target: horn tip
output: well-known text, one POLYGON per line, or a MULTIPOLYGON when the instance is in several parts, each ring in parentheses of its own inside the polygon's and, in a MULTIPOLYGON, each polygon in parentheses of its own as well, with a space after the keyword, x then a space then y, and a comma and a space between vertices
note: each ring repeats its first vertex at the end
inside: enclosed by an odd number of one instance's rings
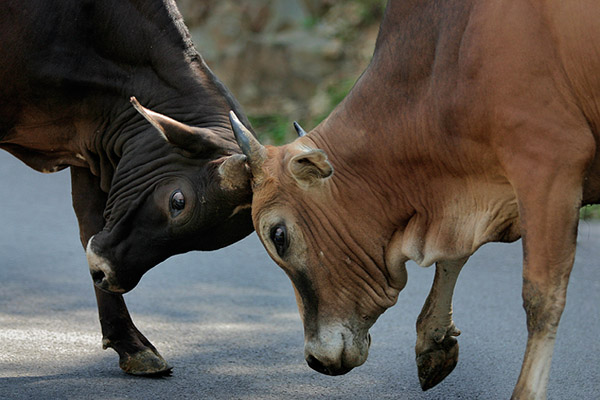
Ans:
POLYGON ((298 121, 293 121, 293 125, 299 137, 305 136, 306 135, 306 131, 296 122, 298 121))
POLYGON ((234 111, 230 111, 229 114, 230 122, 234 132, 236 136, 245 136, 247 132, 244 132, 245 128, 245 127, 241 122, 234 111))
POLYGON ((130 102, 135 109, 142 114, 145 114, 143 106, 140 103, 135 96, 131 96, 130 98, 130 102))
POLYGON ((239 119, 233 110, 230 110, 229 113, 229 117, 231 121, 239 122, 239 119))

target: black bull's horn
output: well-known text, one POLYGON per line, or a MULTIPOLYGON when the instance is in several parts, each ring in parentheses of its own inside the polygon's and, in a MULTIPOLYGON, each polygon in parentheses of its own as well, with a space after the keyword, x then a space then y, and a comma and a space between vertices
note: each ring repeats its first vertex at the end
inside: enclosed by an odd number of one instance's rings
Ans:
POLYGON ((234 112, 230 110, 229 117, 230 121, 237 143, 246 157, 248 165, 250 166, 253 175, 255 179, 260 172, 263 163, 266 158, 266 149, 239 120, 234 112))

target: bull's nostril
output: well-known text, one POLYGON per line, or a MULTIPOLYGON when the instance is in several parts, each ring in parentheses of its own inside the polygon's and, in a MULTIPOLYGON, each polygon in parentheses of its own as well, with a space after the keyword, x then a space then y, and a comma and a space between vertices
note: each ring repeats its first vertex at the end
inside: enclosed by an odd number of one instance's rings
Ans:
POLYGON ((92 272, 91 273, 91 274, 93 281, 96 285, 101 285, 105 277, 105 273, 101 270, 96 270, 92 272))
POLYGON ((309 367, 320 373, 327 374, 325 375, 330 375, 330 373, 329 369, 322 364, 322 362, 312 355, 308 355, 306 358, 307 363, 309 367))
POLYGON ((310 356, 306 357, 306 361, 307 365, 316 371, 321 373, 323 374, 327 373, 325 371, 326 369, 321 362, 316 357, 311 354, 308 355, 310 356))
POLYGON ((333 376, 346 374, 348 372, 352 370, 352 367, 338 366, 325 366, 322 362, 312 355, 308 355, 306 358, 306 361, 310 368, 320 373, 333 376))

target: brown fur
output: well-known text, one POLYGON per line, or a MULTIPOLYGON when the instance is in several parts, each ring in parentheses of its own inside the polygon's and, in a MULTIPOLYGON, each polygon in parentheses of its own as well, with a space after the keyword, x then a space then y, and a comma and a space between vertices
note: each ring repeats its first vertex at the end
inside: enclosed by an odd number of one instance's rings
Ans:
MULTIPOLYGON (((544 398, 553 340, 564 303, 567 282, 574 256, 578 208, 583 204, 600 202, 600 96, 600 7, 596 2, 462 1, 391 1, 388 6, 370 65, 341 104, 308 135, 280 148, 270 148, 254 187, 253 216, 255 227, 269 253, 289 275, 302 270, 314 287, 319 306, 316 311, 303 308, 309 363, 325 373, 342 372, 365 361, 366 353, 346 343, 341 351, 319 341, 323 325, 342 324, 341 336, 354 334, 360 341, 380 313, 395 302, 398 290, 392 277, 402 277, 402 263, 410 258, 423 266, 466 259, 485 242, 524 239, 524 303, 528 318, 529 340, 521 376, 513 394, 515 398, 544 398), (335 173, 317 185, 298 185, 284 166, 305 149, 321 149, 326 153, 335 173), (278 257, 268 235, 272 225, 284 223, 290 232, 288 254, 278 257), (343 364, 352 355, 357 364, 343 364)), ((305 307, 309 294, 297 288, 305 307)), ((438 328, 452 333, 447 320, 438 328)), ((434 362, 453 364, 446 357, 434 362)))

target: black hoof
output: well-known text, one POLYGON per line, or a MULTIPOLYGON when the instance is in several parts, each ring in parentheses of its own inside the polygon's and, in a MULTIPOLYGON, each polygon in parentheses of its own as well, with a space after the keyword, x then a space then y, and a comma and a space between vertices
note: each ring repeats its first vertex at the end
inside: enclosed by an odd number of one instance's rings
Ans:
POLYGON ((423 392, 435 386, 451 373, 457 364, 459 349, 458 342, 454 337, 450 336, 444 339, 441 343, 435 345, 430 349, 418 355, 416 359, 420 384, 423 392))

